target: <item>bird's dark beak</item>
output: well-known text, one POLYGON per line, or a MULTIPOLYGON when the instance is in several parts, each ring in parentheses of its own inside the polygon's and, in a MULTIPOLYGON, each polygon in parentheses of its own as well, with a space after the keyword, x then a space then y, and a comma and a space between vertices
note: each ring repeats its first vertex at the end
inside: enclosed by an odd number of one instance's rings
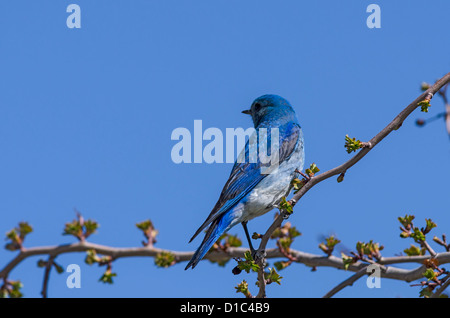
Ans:
POLYGON ((251 111, 249 110, 245 110, 241 112, 244 114, 246 114, 251 115, 251 111))

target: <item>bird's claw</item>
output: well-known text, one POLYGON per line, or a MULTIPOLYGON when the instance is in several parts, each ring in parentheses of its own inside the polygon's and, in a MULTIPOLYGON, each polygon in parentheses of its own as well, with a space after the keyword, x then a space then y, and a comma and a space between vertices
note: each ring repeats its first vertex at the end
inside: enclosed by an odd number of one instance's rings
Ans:
POLYGON ((264 260, 266 258, 267 254, 265 251, 266 250, 259 251, 261 250, 252 250, 251 252, 253 260, 257 263, 261 260, 264 260))

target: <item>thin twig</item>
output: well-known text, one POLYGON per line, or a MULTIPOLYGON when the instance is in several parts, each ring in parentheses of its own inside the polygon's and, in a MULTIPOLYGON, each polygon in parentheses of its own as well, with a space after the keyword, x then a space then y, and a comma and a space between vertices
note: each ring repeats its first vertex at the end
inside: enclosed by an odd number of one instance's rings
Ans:
POLYGON ((47 298, 48 294, 48 284, 50 276, 50 272, 53 265, 53 263, 55 256, 51 255, 50 255, 46 265, 45 268, 43 283, 43 287, 41 293, 41 294, 43 298, 47 298))
POLYGON ((445 281, 439 288, 436 292, 431 295, 431 298, 439 298, 442 293, 450 284, 450 274, 446 276, 445 281))
POLYGON ((435 258, 437 254, 428 243, 429 242, 423 241, 421 242, 421 246, 427 250, 430 254, 433 257, 431 258, 435 258))

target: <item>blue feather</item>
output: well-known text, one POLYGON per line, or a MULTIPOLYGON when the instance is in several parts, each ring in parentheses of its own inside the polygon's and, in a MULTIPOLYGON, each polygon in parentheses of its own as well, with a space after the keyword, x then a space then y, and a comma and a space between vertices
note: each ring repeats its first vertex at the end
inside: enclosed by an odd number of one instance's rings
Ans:
POLYGON ((191 259, 187 265, 185 269, 187 269, 190 267, 194 268, 198 263, 206 254, 210 250, 213 245, 220 237, 223 234, 230 228, 234 219, 232 215, 232 210, 214 221, 209 228, 205 236, 201 245, 196 251, 191 259))

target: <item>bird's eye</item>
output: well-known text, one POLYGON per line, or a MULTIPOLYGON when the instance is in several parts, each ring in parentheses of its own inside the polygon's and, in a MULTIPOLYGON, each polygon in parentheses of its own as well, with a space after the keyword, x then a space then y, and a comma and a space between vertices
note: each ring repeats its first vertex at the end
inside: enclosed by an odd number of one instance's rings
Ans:
POLYGON ((256 112, 260 110, 261 108, 261 104, 260 103, 256 103, 254 106, 254 108, 256 112))

